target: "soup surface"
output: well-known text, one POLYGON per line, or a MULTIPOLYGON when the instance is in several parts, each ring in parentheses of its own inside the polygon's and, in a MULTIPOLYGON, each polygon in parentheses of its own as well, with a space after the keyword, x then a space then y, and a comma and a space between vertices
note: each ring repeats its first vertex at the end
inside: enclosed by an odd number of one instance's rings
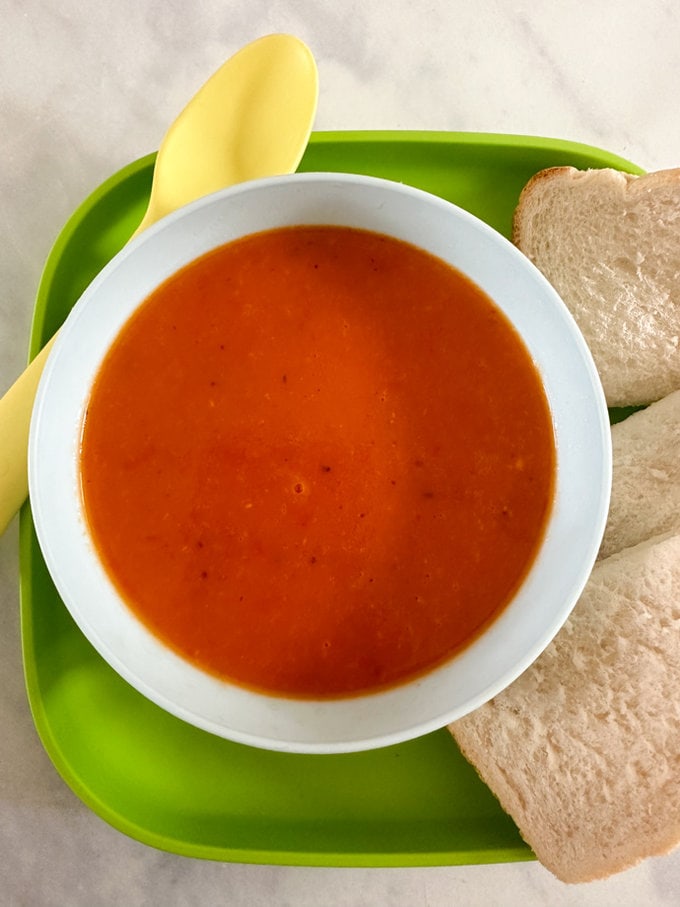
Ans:
POLYGON ((209 253, 172 277, 150 296, 123 328, 104 361, 92 391, 82 433, 81 474, 85 511, 100 558, 128 605, 161 640, 202 669, 246 686, 288 696, 334 697, 397 684, 446 660, 483 630, 504 607, 529 569, 541 540, 552 501, 555 466, 554 435, 547 401, 531 358, 505 316, 476 286, 442 261, 395 239, 345 227, 292 227, 253 235, 209 253))

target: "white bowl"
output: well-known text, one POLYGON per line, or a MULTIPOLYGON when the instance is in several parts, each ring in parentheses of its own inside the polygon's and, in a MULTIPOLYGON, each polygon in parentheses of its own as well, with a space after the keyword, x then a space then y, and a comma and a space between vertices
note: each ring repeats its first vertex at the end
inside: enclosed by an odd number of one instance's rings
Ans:
POLYGON ((330 174, 301 174, 243 184, 198 201, 157 223, 122 250, 85 292, 62 327, 43 374, 32 419, 29 454, 30 495, 38 540, 56 587, 80 629, 112 667, 146 697, 189 723, 229 739, 276 750, 315 753, 349 752, 391 744, 432 731, 478 707, 515 679, 543 650, 566 620, 591 571, 604 530, 611 482, 610 433, 605 399, 590 353, 566 307, 541 274, 506 239, 470 214, 432 195, 395 183, 361 176, 330 174), (553 416, 557 453, 555 500, 544 542, 529 574, 510 604, 480 637, 451 660, 418 679, 386 691, 332 701, 297 700, 254 693, 207 675, 164 646, 136 619, 118 595, 98 559, 80 505, 78 453, 83 415, 92 382, 111 341, 137 306, 169 275, 209 250, 245 234, 279 226, 315 223, 356 226, 391 235, 428 250, 461 270, 491 296, 520 332, 541 374, 553 416))

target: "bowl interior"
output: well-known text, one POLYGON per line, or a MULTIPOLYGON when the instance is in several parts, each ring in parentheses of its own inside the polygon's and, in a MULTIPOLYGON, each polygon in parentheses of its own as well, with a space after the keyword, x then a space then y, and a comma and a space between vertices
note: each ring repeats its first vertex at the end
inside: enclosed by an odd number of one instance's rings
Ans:
POLYGON ((43 375, 33 416, 29 449, 29 485, 37 535, 55 585, 80 628, 99 652, 126 680, 163 708, 201 728, 241 742, 287 751, 334 752, 359 750, 394 743, 438 728, 482 704, 520 674, 543 650, 567 618, 592 568, 606 520, 611 476, 610 436, 606 405, 591 356, 567 309, 545 279, 507 240, 471 215, 422 191, 374 178, 333 174, 296 174, 247 184, 220 192, 169 216, 134 240, 105 268, 80 299, 61 330, 43 375), (265 696, 223 682, 201 672, 159 643, 136 619, 120 599, 99 562, 87 532, 79 494, 78 455, 82 420, 92 381, 107 350, 122 325, 149 293, 175 271, 216 246, 256 231, 295 224, 337 224, 386 233, 425 249, 463 271, 495 301, 522 335, 541 375, 553 416, 557 453, 555 501, 542 548, 520 591, 489 629, 455 658, 421 678, 387 691, 347 699, 317 702, 265 696))

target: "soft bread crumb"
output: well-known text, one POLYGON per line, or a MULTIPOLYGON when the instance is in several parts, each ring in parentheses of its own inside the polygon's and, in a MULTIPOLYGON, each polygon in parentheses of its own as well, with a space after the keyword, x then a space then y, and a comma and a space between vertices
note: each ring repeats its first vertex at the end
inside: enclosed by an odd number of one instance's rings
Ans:
POLYGON ((680 564, 680 535, 650 540, 599 562, 569 620, 545 652, 518 680, 488 703, 449 727, 456 741, 515 822, 540 861, 564 882, 590 881, 626 869, 647 857, 666 853, 680 842, 680 564))
POLYGON ((680 533, 680 391, 676 391, 645 409, 630 416, 624 421, 612 426, 613 481, 609 514, 599 556, 603 558, 662 533, 673 532, 680 533))
POLYGON ((592 352, 610 407, 650 403, 680 388, 680 168, 637 177, 610 169, 580 171, 567 166, 540 171, 524 186, 514 215, 513 240, 554 286, 574 316, 592 352))

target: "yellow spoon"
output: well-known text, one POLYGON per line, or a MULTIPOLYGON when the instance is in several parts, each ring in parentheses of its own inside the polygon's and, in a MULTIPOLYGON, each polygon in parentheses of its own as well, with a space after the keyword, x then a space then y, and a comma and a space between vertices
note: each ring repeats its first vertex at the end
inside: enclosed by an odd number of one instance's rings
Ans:
MULTIPOLYGON (((199 90, 168 130, 158 151, 148 209, 135 235, 165 215, 194 200, 226 186, 252 179, 295 171, 307 144, 316 109, 318 93, 318 77, 314 58, 306 45, 293 36, 276 34, 263 37, 245 46, 225 63, 199 90)), ((0 534, 28 496, 27 455, 30 418, 40 376, 55 338, 53 337, 0 400, 0 534)))

